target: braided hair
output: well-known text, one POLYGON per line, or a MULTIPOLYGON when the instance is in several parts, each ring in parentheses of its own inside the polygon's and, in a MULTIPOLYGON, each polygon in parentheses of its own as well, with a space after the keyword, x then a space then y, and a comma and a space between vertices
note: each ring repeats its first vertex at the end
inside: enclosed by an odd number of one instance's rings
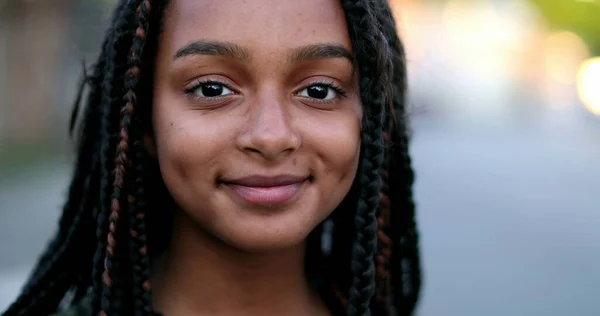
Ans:
MULTIPOLYGON (((143 139, 150 127, 152 97, 150 93, 153 79, 153 62, 166 1, 148 0, 120 0, 99 57, 90 73, 84 73, 72 115, 71 132, 74 132, 81 105, 85 108, 79 121, 77 159, 57 232, 38 261, 34 270, 19 296, 3 315, 48 315, 77 304, 85 298, 89 298, 93 315, 153 315, 149 280, 150 258, 166 248, 169 233, 164 229, 167 214, 152 211, 172 202, 158 171, 157 162, 144 150, 143 139)), ((323 298, 335 313, 355 316, 380 315, 411 315, 417 303, 421 281, 418 239, 412 190, 414 175, 409 154, 409 130, 405 103, 406 81, 405 56, 387 0, 341 0, 360 76, 359 83, 364 112, 361 135, 361 149, 358 173, 350 192, 326 222, 333 227, 326 230, 324 222, 308 237, 307 270, 324 282, 323 298), (332 248, 325 251, 321 244, 321 234, 331 234, 332 248)))

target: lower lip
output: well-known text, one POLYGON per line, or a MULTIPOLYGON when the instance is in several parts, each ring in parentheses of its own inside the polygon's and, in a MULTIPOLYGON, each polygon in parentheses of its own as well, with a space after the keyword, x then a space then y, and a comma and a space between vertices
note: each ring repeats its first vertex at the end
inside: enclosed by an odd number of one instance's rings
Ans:
POLYGON ((234 184, 226 184, 236 196, 248 204, 260 206, 277 206, 287 203, 297 196, 302 188, 305 181, 287 185, 268 187, 253 187, 234 184))

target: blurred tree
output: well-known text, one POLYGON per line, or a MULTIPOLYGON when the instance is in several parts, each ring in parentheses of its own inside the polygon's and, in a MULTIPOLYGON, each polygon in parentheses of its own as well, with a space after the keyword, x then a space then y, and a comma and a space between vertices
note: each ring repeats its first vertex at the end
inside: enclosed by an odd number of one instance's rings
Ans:
POLYGON ((571 31, 578 34, 586 41, 594 55, 600 55, 600 1, 596 0, 528 0, 536 6, 547 21, 549 26, 555 29, 563 29, 571 31))

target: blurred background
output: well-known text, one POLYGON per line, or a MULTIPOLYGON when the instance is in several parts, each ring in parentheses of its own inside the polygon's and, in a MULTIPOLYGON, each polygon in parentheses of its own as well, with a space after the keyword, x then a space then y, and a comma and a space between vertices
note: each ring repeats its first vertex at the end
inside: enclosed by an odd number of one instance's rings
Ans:
MULTIPOLYGON (((407 50, 410 79, 410 109, 414 127, 412 153, 417 174, 416 197, 425 277, 419 316, 600 315, 600 153, 600 0, 391 0, 407 50)), ((0 0, 0 312, 14 299, 39 254, 54 231, 71 172, 73 144, 68 135, 68 121, 83 62, 89 66, 96 58, 115 0, 0 0)))

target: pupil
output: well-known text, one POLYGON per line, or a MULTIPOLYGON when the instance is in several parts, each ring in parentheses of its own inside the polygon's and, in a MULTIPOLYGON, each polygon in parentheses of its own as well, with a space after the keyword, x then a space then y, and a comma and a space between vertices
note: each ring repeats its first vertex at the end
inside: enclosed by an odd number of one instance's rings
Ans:
POLYGON ((202 86, 202 92, 204 96, 208 97, 212 97, 221 95, 223 91, 223 86, 219 84, 213 84, 206 84, 202 86))
POLYGON ((328 92, 327 87, 320 85, 315 85, 308 88, 308 95, 313 98, 324 99, 327 97, 328 92))

